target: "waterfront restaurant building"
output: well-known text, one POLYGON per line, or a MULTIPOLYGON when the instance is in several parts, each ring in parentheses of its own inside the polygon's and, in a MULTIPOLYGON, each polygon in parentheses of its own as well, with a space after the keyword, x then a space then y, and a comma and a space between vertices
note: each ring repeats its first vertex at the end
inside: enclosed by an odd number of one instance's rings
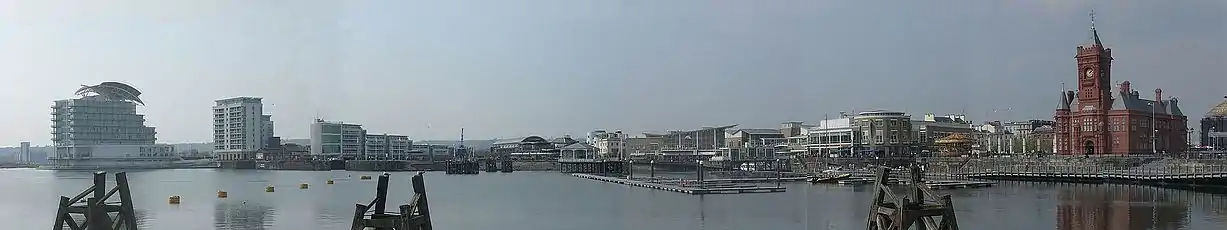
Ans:
POLYGON ((541 160, 556 159, 559 153, 558 150, 561 147, 556 147, 554 143, 539 136, 530 136, 526 137, 514 138, 508 140, 500 141, 492 144, 490 148, 490 153, 497 156, 505 156, 515 160, 541 160))
POLYGON ((1154 89, 1154 100, 1142 99, 1137 91, 1132 90, 1128 81, 1121 82, 1114 92, 1111 78, 1112 50, 1103 46, 1094 27, 1092 25, 1090 41, 1078 47, 1075 58, 1077 62, 1077 91, 1062 92, 1054 115, 1055 121, 1056 153, 1068 155, 1127 154, 1175 152, 1185 151, 1187 147, 1187 121, 1180 109, 1176 98, 1163 99, 1162 90, 1154 89))

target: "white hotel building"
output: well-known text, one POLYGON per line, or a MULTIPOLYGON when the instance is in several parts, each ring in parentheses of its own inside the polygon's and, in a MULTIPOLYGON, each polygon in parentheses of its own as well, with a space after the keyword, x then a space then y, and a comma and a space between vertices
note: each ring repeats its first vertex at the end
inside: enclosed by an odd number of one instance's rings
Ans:
POLYGON ((49 164, 41 167, 48 169, 132 169, 172 167, 177 158, 172 145, 156 144, 155 128, 146 126, 144 116, 136 112, 137 104, 144 105, 139 96, 141 92, 126 84, 115 82, 104 82, 98 85, 84 86, 75 92, 82 98, 55 101, 52 111, 52 139, 55 150, 48 156, 49 164))
POLYGON ((272 135, 273 131, 273 126, 270 115, 264 115, 262 109, 262 99, 253 97, 238 97, 218 100, 213 108, 214 146, 214 152, 221 161, 255 159, 256 152, 261 149, 272 135))

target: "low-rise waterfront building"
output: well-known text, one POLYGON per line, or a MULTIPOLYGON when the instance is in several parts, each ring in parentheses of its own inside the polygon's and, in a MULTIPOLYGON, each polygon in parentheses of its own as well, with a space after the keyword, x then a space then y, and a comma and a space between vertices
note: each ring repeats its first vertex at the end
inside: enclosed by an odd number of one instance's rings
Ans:
POLYGON ((557 158, 558 153, 556 150, 555 144, 539 136, 527 136, 529 137, 514 138, 493 143, 490 148, 490 154, 497 156, 504 156, 514 160, 544 160, 557 158))
POLYGON ((713 160, 738 160, 761 159, 769 159, 776 158, 777 146, 785 141, 784 132, 792 132, 786 127, 795 122, 787 122, 782 129, 747 129, 729 130, 725 135, 726 144, 718 158, 713 158, 713 160))
POLYGON ((727 129, 735 127, 737 125, 728 125, 717 127, 704 127, 698 130, 680 131, 670 131, 664 134, 644 133, 644 137, 649 139, 648 144, 654 143, 659 156, 657 158, 667 161, 688 162, 699 160, 707 160, 720 154, 726 146, 725 134, 727 129))
POLYGON ((910 156, 917 152, 917 142, 914 134, 912 130, 911 118, 906 113, 890 111, 871 111, 858 113, 853 122, 861 136, 860 141, 862 148, 858 155, 864 157, 893 157, 910 156))
POLYGON ((630 136, 619 130, 611 133, 603 130, 597 130, 588 134, 588 144, 596 148, 597 153, 604 156, 620 156, 625 153, 624 148, 628 147, 625 145, 626 139, 630 136))
POLYGON ((366 134, 363 141, 367 144, 363 147, 364 153, 362 158, 367 159, 396 160, 404 160, 408 158, 408 152, 413 143, 408 137, 403 135, 387 134, 366 134))
POLYGON ((454 147, 450 145, 428 144, 412 144, 408 153, 409 155, 408 160, 419 161, 442 161, 451 159, 455 151, 454 147))
POLYGON ((1227 100, 1226 100, 1211 108, 1200 122, 1200 129, 1199 138, 1201 145, 1210 147, 1215 150, 1227 150, 1227 100))
POLYGON ((924 119, 912 121, 913 127, 920 151, 936 152, 937 148, 934 141, 955 134, 959 134, 964 138, 972 139, 977 130, 972 127, 972 123, 963 115, 958 115, 936 116, 931 113, 925 115, 924 119))
MULTIPOLYGON (((839 117, 841 118, 829 119, 819 121, 817 125, 806 128, 801 135, 794 138, 789 138, 795 142, 799 142, 806 154, 821 157, 850 157, 854 156, 855 151, 860 144, 860 139, 852 117, 839 117)), ((799 149, 795 147, 791 149, 799 149)))

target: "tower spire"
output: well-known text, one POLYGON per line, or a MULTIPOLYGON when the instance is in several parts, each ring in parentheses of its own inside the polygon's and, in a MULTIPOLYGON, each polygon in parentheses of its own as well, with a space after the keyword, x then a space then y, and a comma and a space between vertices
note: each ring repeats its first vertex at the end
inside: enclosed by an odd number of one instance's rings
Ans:
POLYGON ((1097 30, 1095 24, 1095 13, 1093 9, 1089 11, 1090 22, 1091 26, 1090 24, 1091 40, 1092 38, 1091 44, 1087 44, 1089 45, 1093 45, 1102 47, 1102 44, 1097 32, 1097 30))

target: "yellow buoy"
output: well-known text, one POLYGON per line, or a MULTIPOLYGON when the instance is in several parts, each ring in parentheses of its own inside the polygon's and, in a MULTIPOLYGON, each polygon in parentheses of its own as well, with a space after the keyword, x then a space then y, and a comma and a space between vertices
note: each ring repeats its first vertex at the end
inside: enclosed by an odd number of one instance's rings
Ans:
POLYGON ((360 177, 360 180, 368 180, 372 179, 372 177, 368 175, 364 175, 360 177))
POLYGON ((217 193, 217 197, 220 198, 226 198, 228 197, 228 193, 225 191, 218 191, 217 193))
POLYGON ((308 189, 309 185, 306 183, 301 183, 299 187, 301 188, 299 189, 308 189))
POLYGON ((266 188, 266 192, 274 192, 275 190, 273 186, 267 186, 266 188))
POLYGON ((328 180, 327 179, 327 184, 334 184, 334 180, 330 180, 332 179, 328 180))
POLYGON ((178 195, 174 196, 170 196, 168 200, 168 203, 171 204, 180 204, 181 200, 180 196, 176 196, 178 195))

